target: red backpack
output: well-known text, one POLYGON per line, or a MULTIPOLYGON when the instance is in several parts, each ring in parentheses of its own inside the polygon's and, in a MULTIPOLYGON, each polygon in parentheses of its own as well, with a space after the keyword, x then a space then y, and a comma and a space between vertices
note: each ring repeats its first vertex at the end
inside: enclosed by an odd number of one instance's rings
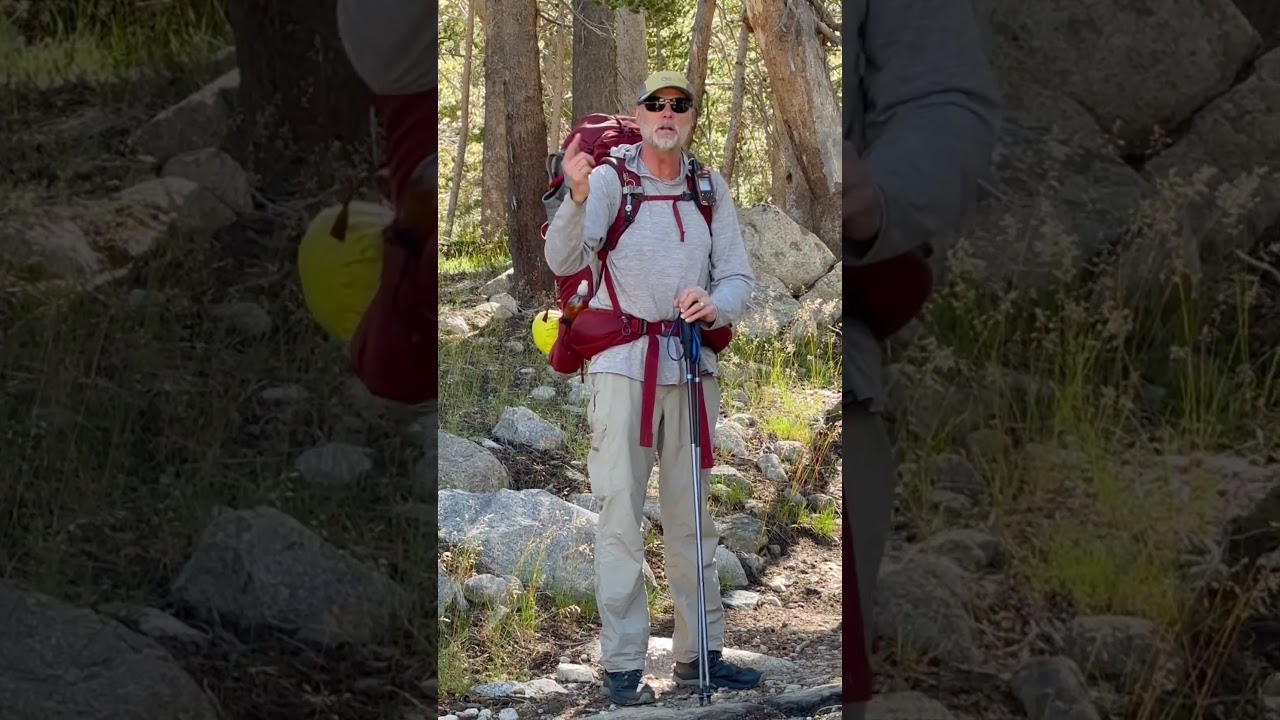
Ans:
POLYGON ((413 95, 380 96, 375 99, 386 135, 385 171, 397 219, 384 232, 380 284, 349 345, 351 369, 371 394, 393 402, 416 405, 438 398, 438 283, 436 263, 427 256, 435 239, 435 188, 411 187, 410 177, 421 162, 435 151, 435 135, 422 129, 436 127, 438 94, 434 89, 413 95))
MULTIPOLYGON (((588 284, 588 297, 594 297, 601 283, 609 294, 614 318, 623 318, 608 268, 607 257, 638 214, 641 204, 646 201, 676 202, 694 201, 708 228, 712 226, 712 207, 696 201, 697 193, 695 176, 700 166, 691 156, 685 192, 679 195, 647 196, 640 191, 641 181, 638 175, 626 167, 623 159, 610 155, 613 148, 637 143, 643 140, 635 117, 622 115, 588 114, 576 123, 562 142, 560 153, 548 156, 547 167, 550 188, 542 198, 548 217, 539 230, 544 241, 551 220, 564 200, 567 190, 561 168, 564 153, 575 137, 580 138, 579 150, 591 156, 596 166, 607 165, 617 173, 624 190, 619 209, 593 262, 572 275, 556 276, 558 306, 562 313, 583 280, 588 284)), ((621 324, 610 322, 607 329, 594 326, 589 333, 582 327, 572 334, 570 322, 562 316, 560 330, 549 355, 549 363, 557 371, 565 374, 584 371, 584 363, 600 351, 634 338, 621 324)), ((718 355, 733 339, 731 325, 713 330, 703 330, 702 343, 718 355)), ((584 312, 577 320, 583 326, 607 321, 584 312)))

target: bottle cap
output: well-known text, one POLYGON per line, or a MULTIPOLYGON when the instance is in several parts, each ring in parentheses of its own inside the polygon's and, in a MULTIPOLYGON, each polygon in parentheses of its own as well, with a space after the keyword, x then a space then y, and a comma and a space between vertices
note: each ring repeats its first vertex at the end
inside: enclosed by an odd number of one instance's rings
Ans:
POLYGON ((589 289, 589 285, 588 281, 584 279, 580 283, 577 290, 578 295, 586 296, 589 289))

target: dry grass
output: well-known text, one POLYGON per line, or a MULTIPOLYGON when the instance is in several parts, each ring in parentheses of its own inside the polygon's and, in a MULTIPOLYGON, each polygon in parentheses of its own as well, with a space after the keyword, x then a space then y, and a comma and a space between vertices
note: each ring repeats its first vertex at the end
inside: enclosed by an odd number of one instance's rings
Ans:
MULTIPOLYGON (((894 361, 909 365, 912 405, 902 409, 899 438, 911 460, 904 469, 909 524, 926 532, 951 524, 928 499, 934 480, 925 470, 930 453, 965 446, 969 431, 991 430, 1002 442, 981 442, 984 452, 967 451, 994 491, 988 523, 1011 551, 1013 583, 1040 617, 1051 623, 1073 614, 1122 614, 1149 618, 1181 641, 1193 679, 1171 696, 1150 685, 1131 688, 1126 718, 1203 717, 1210 696, 1243 688, 1253 680, 1223 670, 1239 671, 1237 634, 1266 591, 1249 572, 1228 573, 1227 589, 1188 581, 1187 565, 1233 561, 1213 552, 1226 544, 1225 508, 1218 491, 1225 480, 1216 474, 1169 471, 1161 457, 1205 452, 1261 458, 1280 441, 1280 348, 1256 342, 1255 324, 1276 322, 1257 272, 1246 265, 1208 268, 1196 285, 1186 280, 1185 267, 1171 262, 1157 280, 1166 297, 1127 292, 1105 268, 1087 293, 1061 281, 1037 293, 996 289, 977 281, 977 274, 960 272, 939 293, 908 344, 897 343, 894 361)), ((1158 244, 1170 223, 1170 207, 1197 197, 1197 186, 1173 183, 1135 218, 1147 232, 1136 240, 1158 244)), ((1242 211, 1237 197, 1228 193, 1218 208, 1225 222, 1242 211)), ((977 269, 960 245, 949 265, 977 269)))

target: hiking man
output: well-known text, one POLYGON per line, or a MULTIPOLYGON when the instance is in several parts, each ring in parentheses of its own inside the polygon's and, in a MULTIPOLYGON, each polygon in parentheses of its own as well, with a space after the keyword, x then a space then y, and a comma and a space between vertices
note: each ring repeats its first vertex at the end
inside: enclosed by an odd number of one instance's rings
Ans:
MULTIPOLYGON (((843 102, 843 258, 847 296, 853 272, 926 246, 936 232, 959 219, 976 201, 978 179, 988 170, 997 133, 998 87, 982 49, 979 22, 972 0, 844 0, 842 39, 854 39, 841 48, 847 60, 843 102)), ((884 398, 880 344, 862 317, 847 315, 843 318, 843 438, 845 458, 852 458, 844 492, 846 562, 845 567, 844 718, 862 719, 871 694, 869 665, 871 614, 881 560, 890 528, 897 474, 891 444, 880 415, 884 398)))
MULTIPOLYGON (((710 683, 716 688, 745 689, 760 684, 762 673, 732 665, 723 658, 724 615, 714 557, 719 537, 706 506, 694 508, 693 462, 709 467, 710 432, 702 430, 703 458, 692 458, 686 386, 678 330, 666 335, 677 316, 711 331, 741 319, 753 289, 753 274, 728 184, 719 173, 709 173, 715 195, 709 227, 694 199, 667 200, 686 191, 693 158, 682 151, 693 129, 697 113, 692 85, 678 72, 658 72, 646 80, 637 93, 636 117, 642 141, 613 149, 637 180, 646 199, 606 260, 612 291, 596 292, 575 325, 592 310, 613 312, 611 296, 637 329, 628 342, 600 351, 590 359, 588 418, 593 435, 587 463, 592 493, 602 501, 594 555, 605 689, 614 703, 627 706, 655 701, 655 692, 643 679, 650 629, 644 574, 643 504, 655 454, 660 458, 659 492, 666 568, 674 603, 674 677, 680 685, 699 685, 699 603, 706 603, 710 683), (702 543, 706 597, 698 597, 695 541, 702 543), (702 537, 696 537, 694 512, 702 513, 702 537)), ((579 151, 578 138, 572 140, 561 163, 571 200, 560 205, 547 230, 544 254, 550 269, 558 276, 574 275, 589 264, 623 206, 624 190, 618 171, 579 151)), ((701 355, 704 419, 700 426, 714 428, 720 404, 715 355, 704 347, 701 355)), ((702 473, 702 498, 709 496, 709 473, 702 473)))

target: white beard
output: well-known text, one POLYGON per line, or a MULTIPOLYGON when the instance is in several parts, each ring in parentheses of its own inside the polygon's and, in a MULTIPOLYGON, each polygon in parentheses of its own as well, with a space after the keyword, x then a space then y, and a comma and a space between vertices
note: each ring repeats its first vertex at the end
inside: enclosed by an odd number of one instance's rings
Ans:
POLYGON ((669 151, 682 147, 685 143, 689 134, 689 129, 678 130, 673 134, 664 134, 659 136, 656 129, 645 131, 642 128, 642 139, 656 149, 664 151, 669 151))

